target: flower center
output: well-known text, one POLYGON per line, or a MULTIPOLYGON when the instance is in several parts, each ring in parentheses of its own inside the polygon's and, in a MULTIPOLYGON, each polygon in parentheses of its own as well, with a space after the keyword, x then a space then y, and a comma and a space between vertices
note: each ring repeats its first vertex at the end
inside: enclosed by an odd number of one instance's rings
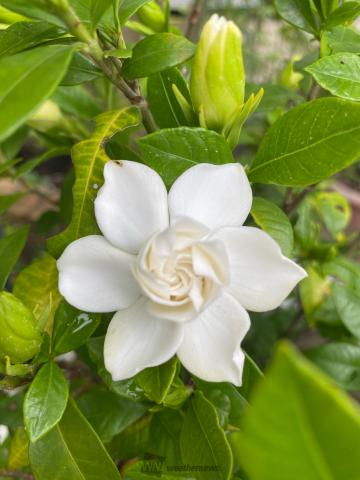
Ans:
POLYGON ((204 226, 188 218, 183 218, 165 230, 152 236, 139 254, 134 270, 134 274, 144 293, 149 298, 148 309, 156 316, 176 321, 187 321, 192 319, 220 294, 222 287, 229 282, 229 268, 227 255, 224 246, 220 241, 209 238, 209 230, 204 226))

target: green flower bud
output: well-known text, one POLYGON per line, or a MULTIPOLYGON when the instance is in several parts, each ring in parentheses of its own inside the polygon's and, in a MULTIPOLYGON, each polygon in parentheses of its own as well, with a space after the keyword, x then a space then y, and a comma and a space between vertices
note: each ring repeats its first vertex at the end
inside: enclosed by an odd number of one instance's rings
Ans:
POLYGON ((242 33, 233 22, 214 14, 203 28, 194 58, 190 83, 191 95, 194 106, 200 118, 200 124, 207 128, 216 130, 220 132, 234 114, 244 103, 245 77, 242 54, 242 33))
POLYGON ((139 9, 137 13, 139 20, 145 25, 150 28, 155 32, 159 32, 160 33, 164 31, 165 27, 165 17, 164 13, 158 4, 154 1, 150 1, 139 9))
POLYGON ((37 354, 40 348, 41 342, 41 335, 37 327, 37 323, 35 318, 31 311, 18 299, 13 294, 6 292, 0 292, 0 361, 4 361, 5 357, 9 357, 12 363, 23 363, 29 360, 37 354))
POLYGON ((62 114, 58 106, 54 101, 48 100, 43 103, 40 107, 30 118, 27 122, 29 126, 41 132, 46 132, 61 125, 63 120, 62 114))

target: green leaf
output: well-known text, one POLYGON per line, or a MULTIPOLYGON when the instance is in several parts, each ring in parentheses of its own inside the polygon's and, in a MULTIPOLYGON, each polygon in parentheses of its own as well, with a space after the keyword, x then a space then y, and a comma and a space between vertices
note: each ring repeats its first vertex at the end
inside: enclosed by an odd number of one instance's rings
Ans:
POLYGON ((325 29, 330 29, 338 25, 343 24, 351 24, 360 14, 360 2, 356 1, 348 1, 339 7, 330 14, 326 20, 325 25, 325 29))
POLYGON ((329 47, 333 53, 345 52, 354 53, 358 53, 360 50, 360 34, 355 30, 351 28, 343 26, 338 26, 329 31, 324 32, 322 36, 322 40, 324 39, 329 47))
POLYGON ((1 267, 0 272, 0 290, 3 290, 6 284, 7 280, 13 269, 25 245, 29 232, 29 227, 23 227, 11 234, 6 237, 0 239, 0 263, 1 267))
POLYGON ((64 26, 61 20, 55 15, 49 12, 50 9, 44 8, 44 0, 1 0, 1 5, 7 8, 12 11, 16 12, 27 17, 34 18, 46 21, 55 24, 59 26, 64 26))
POLYGON ((336 309, 342 321, 349 331, 356 337, 360 340, 360 297, 357 293, 350 289, 338 283, 334 283, 333 288, 333 297, 336 309))
POLYGON ((309 0, 275 0, 275 5, 276 9, 281 17, 289 23, 310 33, 317 33, 318 28, 314 14, 312 10, 311 5, 309 0))
POLYGON ((191 474, 194 478, 202 480, 228 480, 231 476, 233 464, 231 450, 224 432, 220 426, 218 417, 215 409, 211 403, 207 400, 201 392, 196 392, 191 401, 185 416, 184 422, 180 436, 180 445, 182 457, 184 464, 192 465, 203 466, 203 470, 191 472, 191 474))
POLYGON ((20 470, 29 465, 29 454, 28 456, 29 442, 28 437, 24 428, 22 427, 18 427, 15 432, 11 439, 9 447, 7 467, 11 470, 20 470))
POLYGON ((40 105, 43 101, 50 97, 63 77, 71 60, 73 49, 62 45, 52 45, 29 50, 10 57, 0 58, 0 141, 3 140, 16 130, 40 105))
POLYGON ((172 68, 156 74, 149 77, 147 85, 148 102, 152 113, 157 124, 161 128, 167 128, 178 127, 184 125, 188 125, 188 121, 174 93, 173 86, 175 85, 186 100, 191 106, 191 100, 188 87, 184 78, 177 68, 172 68))
POLYGON ((25 195, 22 193, 15 193, 17 194, 5 195, 0 195, 0 214, 2 214, 5 212, 14 204, 25 195))
POLYGON ((60 423, 41 439, 30 445, 29 453, 32 470, 37 480, 53 480, 57 479, 86 480, 119 480, 121 477, 115 465, 98 437, 90 425, 80 412, 73 401, 70 400, 60 423))
POLYGON ((98 326, 101 320, 101 314, 87 313, 73 307, 64 301, 63 301, 58 308, 55 315, 54 322, 53 337, 52 341, 53 345, 52 349, 54 354, 60 354, 75 350, 85 343, 87 340, 94 332, 98 326))
POLYGON ((269 201, 259 197, 254 197, 252 207, 250 212, 256 224, 262 228, 266 232, 279 244, 284 255, 291 256, 292 250, 293 250, 294 236, 292 226, 286 214, 275 204, 269 201))
POLYGON ((72 86, 76 85, 93 80, 102 76, 102 72, 88 59, 78 52, 75 52, 69 65, 69 67, 64 77, 61 82, 61 86, 72 86))
POLYGON ((340 387, 351 391, 360 390, 360 346, 343 343, 328 343, 303 352, 311 361, 315 363, 329 375, 333 378, 340 387))
POLYGON ((46 310, 49 304, 50 298, 52 299, 52 315, 56 309, 61 298, 58 288, 58 273, 55 259, 45 252, 42 256, 35 260, 21 271, 15 280, 13 292, 30 310, 34 311, 37 318, 40 318, 46 310))
POLYGON ((183 63, 191 58, 195 52, 195 45, 184 37, 170 33, 159 33, 145 38, 135 45, 132 58, 126 60, 122 72, 125 77, 131 79, 146 77, 183 63))
POLYGON ((91 234, 97 233, 98 229, 95 218, 93 204, 99 188, 103 182, 103 169, 105 164, 109 159, 104 149, 106 141, 118 132, 139 124, 140 120, 139 112, 136 107, 127 107, 120 110, 106 112, 98 116, 96 120, 96 128, 90 139, 82 141, 73 148, 72 155, 76 175, 76 179, 73 191, 74 206, 72 219, 70 224, 65 231, 56 236, 51 238, 48 243, 49 250, 55 257, 59 256, 67 245, 78 238, 91 234))
POLYGON ((90 12, 91 14, 92 26, 95 27, 99 22, 105 13, 108 8, 114 3, 114 0, 91 0, 90 12))
POLYGON ((206 163, 221 164, 234 162, 230 148, 223 137, 215 132, 198 128, 193 128, 181 127, 181 128, 162 130, 146 136, 139 140, 139 145, 143 155, 144 162, 159 173, 168 187, 187 169, 199 163, 206 163))
POLYGON ((36 442, 49 432, 61 420, 67 404, 69 393, 67 382, 60 368, 54 362, 47 362, 39 371, 30 386, 26 394, 24 402, 24 420, 31 442, 36 442))
POLYGON ((146 411, 146 407, 143 404, 124 399, 114 393, 109 391, 103 387, 96 386, 95 388, 79 397, 78 402, 79 407, 103 442, 107 443, 111 441, 113 437, 124 431, 127 427, 142 417, 146 411))
POLYGON ((326 56, 305 68, 315 79, 320 86, 329 91, 336 96, 351 100, 360 101, 360 59, 357 54, 347 53, 340 53, 329 56, 326 56))
POLYGON ((87 119, 95 117, 101 113, 101 109, 99 104, 96 100, 83 86, 79 85, 78 86, 68 87, 59 86, 52 97, 52 98, 60 107, 65 112, 78 117, 87 119))
POLYGON ((122 25, 124 25, 129 18, 135 14, 137 10, 150 1, 151 0, 122 0, 120 4, 119 18, 122 25))
POLYGON ((35 168, 50 159, 60 156, 65 155, 69 153, 69 148, 51 148, 42 154, 23 163, 17 168, 15 176, 17 178, 30 172, 35 168))
POLYGON ((13 55, 22 51, 33 47, 42 43, 56 38, 64 34, 58 27, 57 27, 44 22, 17 22, 6 29, 0 37, 0 57, 9 56, 13 55))
POLYGON ((250 181, 291 186, 305 186, 322 180, 334 174, 354 162, 360 156, 360 143, 359 139, 360 125, 360 105, 339 99, 331 98, 323 98, 297 106, 283 116, 269 129, 262 142, 249 172, 250 181))
POLYGON ((357 479, 360 467, 360 458, 354 446, 360 434, 360 413, 355 404, 324 375, 301 356, 289 344, 283 343, 277 350, 273 361, 264 378, 258 386, 252 398, 252 405, 245 414, 242 430, 237 441, 238 460, 252 480, 320 480, 332 480, 357 479))
POLYGON ((263 376, 261 371, 253 359, 249 355, 245 353, 245 361, 243 371, 242 386, 237 389, 246 400, 249 401, 255 386, 260 380, 263 376))
POLYGON ((150 399, 159 404, 163 403, 164 400, 170 389, 176 374, 178 362, 176 356, 174 358, 159 366, 145 369, 136 376, 136 381, 150 399))

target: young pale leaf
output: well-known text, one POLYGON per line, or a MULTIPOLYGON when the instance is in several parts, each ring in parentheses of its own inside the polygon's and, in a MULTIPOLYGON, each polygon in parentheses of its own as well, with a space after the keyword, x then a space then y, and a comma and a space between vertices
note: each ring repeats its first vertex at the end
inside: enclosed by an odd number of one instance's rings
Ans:
POLYGON ((360 346, 343 343, 328 343, 303 352, 311 361, 315 363, 337 382, 337 384, 342 388, 353 391, 360 390, 360 346))
POLYGON ((269 234, 280 246, 284 255, 289 256, 291 255, 293 249, 294 237, 292 226, 286 214, 275 204, 265 199, 258 197, 254 197, 250 214, 253 218, 256 224, 269 234))
POLYGON ((162 177, 166 185, 170 187, 177 177, 189 168, 199 163, 206 163, 221 164, 234 162, 230 148, 223 137, 215 132, 198 128, 193 128, 181 127, 181 128, 162 130, 146 136, 139 140, 139 145, 143 155, 144 162, 159 173, 162 177))
POLYGON ((230 447, 226 438, 225 432, 221 428, 215 408, 204 396, 201 392, 196 392, 191 401, 187 410, 180 436, 180 445, 182 457, 184 464, 204 466, 202 470, 191 472, 193 477, 200 480, 229 480, 231 477, 233 461, 230 447))
POLYGON ((360 34, 355 30, 351 28, 343 26, 339 26, 332 29, 323 33, 322 37, 322 41, 325 40, 332 53, 348 52, 349 53, 358 53, 360 50, 360 34))
POLYGON ((10 57, 0 58, 0 141, 3 140, 16 130, 36 109, 45 100, 50 97, 62 79, 69 65, 73 51, 71 47, 60 45, 52 45, 29 50, 10 57))
POLYGON ((47 309, 51 298, 52 313, 53 315, 61 299, 58 289, 58 273, 55 259, 45 252, 41 257, 35 260, 23 269, 16 278, 13 291, 16 296, 23 301, 23 302, 30 310, 34 312, 36 317, 40 318, 47 309))
POLYGON ((48 362, 41 368, 27 391, 24 402, 24 420, 31 442, 35 442, 48 433, 61 419, 64 413, 68 400, 69 393, 67 381, 59 367, 54 362, 48 362))
POLYGON ((357 479, 360 466, 360 448, 357 440, 360 434, 360 413, 358 407, 324 375, 301 356, 288 344, 283 343, 277 350, 272 365, 254 393, 251 403, 252 407, 246 411, 241 432, 236 440, 237 448, 233 450, 239 454, 237 458, 252 480, 273 480, 276 471, 276 480, 332 480, 357 479))
POLYGON ((289 23, 310 33, 316 33, 318 29, 315 16, 312 10, 310 0, 275 0, 275 5, 276 9, 281 17, 289 23))
POLYGON ((120 480, 120 475, 115 465, 95 432, 72 400, 69 400, 68 405, 60 423, 46 435, 35 443, 31 443, 29 453, 31 466, 37 480, 51 480, 63 478, 74 480, 120 480))
POLYGON ((113 437, 119 434, 123 431, 130 425, 142 417, 146 410, 146 406, 138 402, 130 401, 119 396, 105 388, 100 386, 97 386, 79 397, 78 402, 79 407, 98 435, 103 442, 107 443, 111 441, 113 437))
POLYGON ((120 5, 120 6, 119 16, 120 22, 123 26, 129 18, 136 13, 137 10, 150 1, 151 0, 121 0, 120 5))
POLYGON ((55 315, 54 321, 53 338, 52 337, 53 347, 52 349, 54 354, 60 354, 75 350, 85 343, 88 338, 94 333, 100 322, 101 318, 101 314, 87 313, 79 310, 63 301, 58 308, 55 315))
POLYGON ((320 86, 329 91, 336 96, 351 100, 360 101, 360 58, 357 54, 347 53, 340 53, 329 56, 326 56, 305 68, 315 79, 320 86))
POLYGON ((134 46, 132 58, 126 60, 122 72, 125 77, 131 79, 146 77, 183 63, 191 58, 195 52, 195 45, 184 37, 170 33, 159 33, 143 39, 134 46))
POLYGON ((0 239, 0 266, 1 264, 0 273, 0 290, 3 290, 6 284, 7 280, 13 269, 25 245, 28 235, 29 231, 29 227, 23 227, 11 234, 4 238, 0 239))
POLYGON ((351 24, 360 14, 360 3, 357 1, 348 1, 339 7, 330 14, 326 20, 325 25, 325 29, 330 29, 338 25, 343 24, 351 24))
POLYGON ((29 465, 29 454, 28 456, 29 442, 28 437, 24 428, 19 426, 11 438, 9 447, 7 467, 12 470, 19 470, 24 468, 29 465))
POLYGON ((283 116, 269 129, 262 142, 249 172, 249 179, 255 182, 270 183, 291 186, 305 186, 322 180, 332 175, 354 162, 360 156, 360 143, 359 139, 360 125, 360 105, 340 99, 330 98, 323 98, 297 106, 283 116))
POLYGON ((96 122, 96 128, 90 139, 82 141, 73 148, 72 156, 75 168, 76 179, 73 191, 74 206, 72 219, 70 224, 65 231, 56 236, 51 238, 48 243, 50 252, 56 257, 60 255, 66 246, 74 240, 81 237, 99 232, 95 219, 93 203, 97 194, 99 188, 103 182, 103 169, 105 164, 109 159, 104 149, 106 141, 118 132, 139 124, 140 118, 137 107, 127 107, 120 110, 106 112, 97 117, 96 122))
POLYGON ((44 22, 18 22, 5 29, 0 38, 0 57, 13 55, 22 51, 30 48, 63 35, 63 31, 57 27, 44 22))
POLYGON ((136 383, 142 388, 149 399, 159 404, 163 402, 172 384, 176 374, 178 362, 176 356, 174 358, 159 366, 145 369, 136 376, 136 383))
POLYGON ((173 88, 174 84, 190 105, 191 103, 190 95, 186 81, 177 68, 172 68, 156 74, 149 77, 147 87, 148 100, 151 111, 157 124, 161 128, 173 128, 189 124, 189 123, 175 95, 173 88))

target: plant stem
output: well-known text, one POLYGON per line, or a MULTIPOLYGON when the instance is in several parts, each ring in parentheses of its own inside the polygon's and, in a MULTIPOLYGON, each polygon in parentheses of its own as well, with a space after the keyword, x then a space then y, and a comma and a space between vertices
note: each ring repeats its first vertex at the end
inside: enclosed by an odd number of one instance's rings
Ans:
POLYGON ((111 62, 107 62, 104 58, 104 53, 101 47, 98 39, 96 33, 91 34, 86 27, 81 21, 71 6, 64 0, 59 4, 58 0, 48 0, 48 3, 67 26, 70 32, 78 39, 86 45, 84 51, 97 65, 111 82, 123 93, 130 103, 139 107, 142 113, 144 127, 149 133, 154 132, 157 128, 154 121, 146 100, 141 94, 140 90, 136 91, 120 76, 120 66, 111 62), (114 66, 117 68, 114 70, 114 66))

